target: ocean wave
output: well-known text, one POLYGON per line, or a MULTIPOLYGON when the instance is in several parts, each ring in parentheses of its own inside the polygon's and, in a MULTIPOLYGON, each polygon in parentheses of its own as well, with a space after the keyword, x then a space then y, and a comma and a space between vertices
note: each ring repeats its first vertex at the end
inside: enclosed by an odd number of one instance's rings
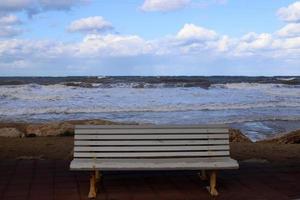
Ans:
POLYGON ((189 118, 184 117, 191 114, 187 113, 180 114, 176 113, 161 113, 163 114, 155 113, 150 113, 146 115, 143 113, 137 113, 133 114, 129 112, 121 113, 91 113, 93 112, 85 113, 76 113, 71 112, 61 113, 56 110, 51 113, 37 113, 33 114, 25 113, 22 115, 4 115, 0 114, 0 119, 3 121, 22 121, 27 122, 34 121, 36 122, 58 120, 86 119, 104 119, 125 122, 156 123, 154 124, 237 124, 255 122, 271 121, 275 122, 280 121, 292 122, 291 121, 300 122, 300 116, 293 114, 280 115, 274 116, 266 114, 262 115, 251 115, 227 116, 220 116, 212 119, 209 114, 207 119, 203 115, 195 114, 197 115, 192 114, 189 118), (157 118, 159 116, 163 117, 161 119, 157 118))
POLYGON ((0 77, 0 85, 18 85, 31 84, 48 85, 78 82, 89 84, 98 83, 106 84, 108 85, 118 83, 137 83, 158 84, 175 85, 178 83, 180 88, 182 86, 181 83, 188 87, 208 86, 211 84, 241 83, 254 83, 269 84, 267 83, 277 84, 300 85, 300 76, 295 76, 259 77, 233 76, 76 76, 71 76, 69 77, 0 77))
POLYGON ((228 124, 241 123, 250 122, 273 121, 300 121, 300 116, 282 116, 276 117, 272 116, 262 117, 258 117, 256 116, 252 117, 246 116, 248 117, 243 117, 232 119, 225 120, 221 120, 216 122, 214 122, 211 124, 217 123, 224 124, 228 124))
POLYGON ((14 84, 10 85, 0 84, 0 89, 7 88, 20 88, 24 87, 28 89, 37 89, 43 87, 61 87, 82 88, 137 88, 135 89, 143 88, 147 89, 148 88, 192 88, 215 89, 262 89, 260 90, 271 88, 300 88, 300 84, 286 84, 290 81, 283 81, 278 79, 279 83, 275 83, 271 82, 270 83, 252 82, 244 82, 222 83, 214 83, 207 80, 201 80, 203 79, 195 80, 190 80, 187 78, 183 80, 172 79, 160 80, 153 79, 143 81, 142 79, 132 80, 128 79, 124 80, 116 80, 111 78, 103 77, 97 77, 97 79, 80 81, 80 80, 61 82, 54 83, 50 84, 38 83, 34 83, 14 84))
POLYGON ((193 88, 216 89, 257 89, 280 88, 300 88, 300 85, 293 85, 278 83, 279 84, 269 83, 249 83, 245 82, 237 83, 213 84, 206 83, 200 82, 185 82, 163 83, 158 83, 136 82, 129 82, 107 83, 95 83, 75 82, 70 82, 66 83, 61 84, 63 85, 76 87, 91 88, 137 88, 135 89, 143 88, 147 89, 148 88, 193 88))
POLYGON ((207 83, 181 83, 182 82, 176 83, 157 83, 137 82, 129 82, 109 83, 96 83, 76 82, 69 82, 67 83, 63 83, 61 84, 67 86, 71 87, 88 88, 137 88, 135 89, 144 88, 194 88, 202 88, 207 89, 211 85, 207 83))
POLYGON ((259 90, 266 91, 270 89, 281 89, 279 88, 288 89, 299 89, 300 87, 300 85, 293 85, 283 84, 265 83, 248 83, 242 82, 244 83, 235 83, 217 84, 212 84, 209 89, 227 89, 246 90, 259 90))
POLYGON ((4 86, 0 86, 0 100, 7 100, 5 101, 12 100, 14 101, 19 100, 32 100, 36 101, 43 100, 51 100, 49 101, 58 100, 62 100, 67 99, 68 95, 69 97, 69 92, 67 92, 67 87, 59 84, 44 86, 46 85, 30 84, 26 84, 24 85, 4 86))
POLYGON ((245 104, 226 104, 228 105, 220 104, 210 104, 206 105, 188 104, 166 105, 140 106, 130 106, 126 107, 118 106, 110 106, 112 107, 104 106, 99 106, 81 107, 82 105, 78 105, 74 107, 62 106, 42 107, 34 107, 34 105, 29 106, 26 108, 17 108, 13 109, 9 108, 1 108, 0 113, 3 115, 24 115, 47 114, 72 114, 95 113, 108 113, 131 112, 177 112, 200 111, 208 111, 245 110, 258 109, 277 108, 300 108, 300 103, 272 102, 274 103, 267 103, 245 104))
POLYGON ((296 79, 295 77, 289 77, 287 78, 276 78, 277 80, 282 81, 292 81, 296 79))
POLYGON ((241 90, 248 89, 264 89, 277 88, 284 87, 284 85, 282 84, 274 84, 270 83, 266 84, 258 83, 249 83, 243 82, 241 83, 235 83, 217 84, 213 84, 210 88, 227 89, 237 89, 241 90))

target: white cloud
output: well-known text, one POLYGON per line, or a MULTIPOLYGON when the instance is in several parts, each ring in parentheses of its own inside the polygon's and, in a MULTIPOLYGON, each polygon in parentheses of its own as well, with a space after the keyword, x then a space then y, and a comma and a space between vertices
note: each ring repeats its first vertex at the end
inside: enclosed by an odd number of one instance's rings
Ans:
POLYGON ((190 0, 145 0, 141 8, 144 11, 150 12, 157 11, 164 12, 176 10, 186 7, 190 2, 190 0))
POLYGON ((183 28, 177 33, 177 38, 183 40, 198 40, 202 41, 209 40, 213 40, 217 38, 217 34, 215 31, 191 24, 185 24, 183 28))
POLYGON ((297 49, 300 50, 300 37, 294 37, 292 38, 286 38, 281 40, 277 40, 276 42, 276 46, 277 48, 286 49, 295 49, 293 50, 297 49))
POLYGON ((21 21, 17 16, 13 15, 3 15, 5 16, 0 16, 0 25, 13 25, 20 24, 21 22, 21 21))
POLYGON ((23 32, 21 29, 10 26, 0 26, 0 38, 3 37, 13 37, 19 35, 23 32))
POLYGON ((58 43, 54 42, 39 41, 15 39, 9 39, 7 40, 1 40, 0 43, 0 58, 5 59, 9 59, 16 60, 29 58, 29 57, 34 59, 36 54, 37 55, 41 56, 44 52, 46 56, 49 51, 51 51, 51 46, 58 46, 58 43))
POLYGON ((13 37, 18 35, 22 33, 22 30, 15 26, 21 24, 21 21, 14 15, 3 15, 5 16, 0 16, 0 38, 3 37, 13 37))
POLYGON ((267 51, 272 50, 273 46, 272 46, 274 41, 271 34, 265 33, 258 34, 253 32, 252 32, 245 35, 239 40, 237 42, 233 52, 234 52, 233 55, 242 56, 256 55, 260 55, 262 51, 267 51))
POLYGON ((38 41, 17 39, 0 40, 0 60, 6 60, 8 59, 12 61, 23 59, 35 60, 36 59, 55 59, 78 58, 87 58, 91 59, 93 58, 97 59, 111 56, 114 57, 134 56, 153 53, 154 49, 150 41, 147 41, 138 36, 134 35, 123 36, 110 34, 106 35, 91 34, 84 37, 82 41, 74 43, 67 43, 51 41, 47 41, 37 40, 38 41))
POLYGON ((297 1, 292 4, 291 4, 287 7, 283 7, 278 10, 277 15, 283 20, 289 22, 300 22, 300 1, 297 1))
POLYGON ((278 36, 283 37, 291 37, 300 36, 300 23, 290 23, 288 24, 276 32, 278 36))
POLYGON ((52 10, 69 10, 73 7, 77 5, 80 5, 86 2, 88 2, 88 0, 1 0, 0 3, 0 12, 5 13, 24 11, 25 11, 30 15, 32 15, 43 11, 52 10))
POLYGON ((103 17, 99 16, 95 16, 93 17, 89 17, 80 19, 72 22, 69 26, 67 30, 70 32, 74 32, 93 33, 97 33, 109 30, 112 30, 113 28, 112 24, 104 19, 103 17))
POLYGON ((227 52, 232 44, 233 43, 231 39, 227 36, 222 36, 218 41, 216 44, 217 45, 216 47, 217 51, 222 52, 227 52))
POLYGON ((46 10, 69 10, 74 6, 79 5, 85 2, 87 2, 87 0, 83 1, 85 0, 40 0, 39 2, 42 8, 46 10))
POLYGON ((203 8, 207 7, 211 5, 223 5, 227 3, 227 0, 195 0, 197 1, 189 0, 144 0, 144 2, 142 6, 140 6, 140 9, 146 12, 167 12, 182 9, 188 6, 190 7, 197 8, 203 8))
POLYGON ((109 34, 104 36, 100 35, 87 35, 83 40, 78 46, 78 50, 76 55, 83 56, 129 56, 140 55, 144 54, 151 53, 153 49, 151 42, 146 41, 140 37, 135 35, 124 36, 114 35, 109 34))
POLYGON ((35 4, 34 0, 1 0, 0 3, 0 10, 4 12, 19 11, 29 9, 35 4))

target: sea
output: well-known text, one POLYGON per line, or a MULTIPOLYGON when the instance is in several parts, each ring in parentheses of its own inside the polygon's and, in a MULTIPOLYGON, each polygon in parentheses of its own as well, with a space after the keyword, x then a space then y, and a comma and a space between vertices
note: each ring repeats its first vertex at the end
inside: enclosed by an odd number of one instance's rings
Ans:
POLYGON ((88 76, 83 77, 0 77, 0 122, 25 122, 29 123, 86 119, 104 119, 121 122, 134 122, 146 124, 226 124, 231 127, 239 129, 254 141, 268 138, 300 128, 300 76, 255 77, 235 76, 178 76, 174 77, 162 76, 143 77, 139 76, 88 76))

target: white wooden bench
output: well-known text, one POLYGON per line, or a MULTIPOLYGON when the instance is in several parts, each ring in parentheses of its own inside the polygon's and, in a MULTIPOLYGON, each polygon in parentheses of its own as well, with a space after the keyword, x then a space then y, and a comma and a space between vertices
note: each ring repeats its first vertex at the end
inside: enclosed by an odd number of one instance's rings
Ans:
POLYGON ((70 165, 70 170, 81 170, 92 171, 92 175, 90 181, 90 187, 89 198, 95 198, 97 191, 97 183, 100 179, 102 171, 147 170, 197 170, 201 171, 201 178, 206 179, 205 169, 210 171, 210 187, 208 187, 210 194, 214 196, 218 195, 216 188, 216 170, 227 169, 236 169, 239 167, 238 162, 230 158, 229 148, 229 139, 228 128, 216 125, 210 126, 168 126, 146 125, 133 125, 91 126, 80 125, 75 127, 74 158, 70 165))

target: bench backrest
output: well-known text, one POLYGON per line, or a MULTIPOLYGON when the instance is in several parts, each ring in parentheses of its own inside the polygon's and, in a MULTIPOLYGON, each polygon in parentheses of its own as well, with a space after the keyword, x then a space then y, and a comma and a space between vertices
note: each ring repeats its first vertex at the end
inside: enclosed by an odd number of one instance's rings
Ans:
POLYGON ((96 126, 80 125, 75 128, 74 158, 151 158, 163 158, 186 157, 229 157, 229 139, 228 128, 221 126, 168 126, 146 125, 124 125, 96 126))

